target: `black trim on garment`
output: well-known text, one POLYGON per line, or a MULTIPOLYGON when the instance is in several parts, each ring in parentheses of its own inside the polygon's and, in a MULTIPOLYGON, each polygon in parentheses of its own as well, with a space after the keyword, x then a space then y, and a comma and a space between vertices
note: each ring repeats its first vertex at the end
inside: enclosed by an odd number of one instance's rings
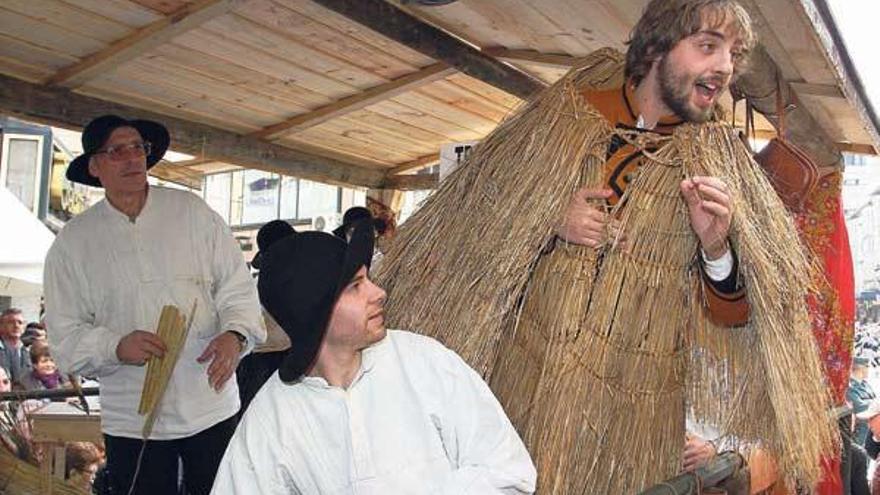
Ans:
POLYGON ((625 140, 619 135, 615 134, 612 138, 609 144, 606 155, 606 162, 612 158, 621 148, 627 144, 625 140))
POLYGON ((732 295, 742 290, 743 286, 740 282, 738 257, 731 245, 730 250, 733 260, 732 268, 730 274, 724 279, 720 281, 716 281, 712 279, 706 274, 705 267, 705 260, 701 257, 700 268, 706 281, 708 281, 718 294, 725 295, 732 295))
POLYGON ((618 186, 618 179, 632 161, 641 157, 643 153, 640 151, 636 151, 625 158, 618 163, 608 180, 609 187, 613 190, 617 197, 621 198, 625 192, 618 186))
POLYGON ((870 430, 866 438, 864 447, 869 458, 873 460, 877 460, 878 454, 880 454, 880 442, 875 441, 872 434, 870 430))

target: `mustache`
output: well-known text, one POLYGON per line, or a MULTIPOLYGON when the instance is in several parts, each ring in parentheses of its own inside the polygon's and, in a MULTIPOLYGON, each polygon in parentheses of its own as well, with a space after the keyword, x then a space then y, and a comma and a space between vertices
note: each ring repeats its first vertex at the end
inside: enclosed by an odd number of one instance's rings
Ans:
POLYGON ((712 85, 720 88, 727 87, 729 79, 719 76, 710 76, 708 77, 701 77, 696 80, 695 83, 696 84, 712 85))

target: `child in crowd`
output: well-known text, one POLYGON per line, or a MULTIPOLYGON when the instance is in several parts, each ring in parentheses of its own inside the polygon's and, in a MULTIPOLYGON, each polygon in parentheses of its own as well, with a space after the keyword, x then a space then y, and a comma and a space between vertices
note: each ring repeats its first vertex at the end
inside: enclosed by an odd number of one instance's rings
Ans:
POLYGON ((80 488, 86 493, 92 493, 92 486, 95 476, 101 465, 104 461, 104 457, 101 451, 94 443, 88 442, 71 442, 66 445, 66 478, 68 482, 80 488))

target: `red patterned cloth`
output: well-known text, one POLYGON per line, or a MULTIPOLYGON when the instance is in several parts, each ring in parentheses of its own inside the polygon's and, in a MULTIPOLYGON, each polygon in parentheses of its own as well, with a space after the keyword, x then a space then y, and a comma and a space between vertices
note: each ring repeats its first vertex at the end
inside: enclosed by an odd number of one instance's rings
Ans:
POLYGON ((799 230, 805 242, 814 253, 824 269, 825 280, 821 281, 819 293, 809 301, 811 315, 813 319, 813 332, 818 344, 832 396, 836 404, 843 404, 849 379, 854 333, 855 306, 854 279, 851 253, 841 200, 841 176, 839 172, 822 177, 814 194, 807 201, 803 212, 797 216, 799 230))
MULTIPOLYGON (((843 404, 849 380, 854 333, 855 303, 853 265, 841 199, 841 172, 836 172, 823 177, 812 195, 805 204, 804 209, 796 218, 802 238, 824 268, 824 280, 818 281, 819 292, 808 301, 813 323, 813 332, 817 342, 830 392, 836 404, 843 404)), ((823 464, 826 476, 816 489, 819 495, 835 495, 843 493, 839 474, 840 458, 828 458, 823 464)))

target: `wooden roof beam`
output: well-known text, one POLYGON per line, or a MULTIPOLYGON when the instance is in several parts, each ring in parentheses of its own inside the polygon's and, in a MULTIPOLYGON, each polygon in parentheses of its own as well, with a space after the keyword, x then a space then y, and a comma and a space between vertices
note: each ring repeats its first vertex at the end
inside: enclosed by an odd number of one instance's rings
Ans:
POLYGON ((414 160, 398 165, 388 171, 388 175, 398 175, 413 171, 439 163, 440 159, 439 153, 435 153, 429 155, 423 156, 414 160))
POLYGON ((193 159, 174 162, 168 162, 177 167, 193 167, 207 163, 211 163, 213 161, 205 158, 193 158, 193 159))
POLYGON ((789 83, 792 89, 800 96, 815 96, 833 98, 846 98, 839 87, 835 85, 808 83, 804 82, 790 81, 789 83))
POLYGON ((261 139, 269 139, 280 134, 307 129, 332 119, 364 108, 438 80, 443 79, 458 71, 441 62, 422 69, 369 89, 365 91, 340 100, 307 113, 296 116, 283 122, 266 127, 249 135, 261 139))
POLYGON ((439 174, 414 174, 410 175, 388 175, 379 189, 390 189, 403 191, 412 190, 419 190, 436 189, 439 185, 439 174))
POLYGON ((193 3, 187 3, 171 14, 150 24, 115 42, 106 48, 60 70, 45 82, 50 85, 56 85, 72 88, 81 86, 97 76, 139 56, 152 49, 189 30, 193 29, 214 18, 229 12, 245 0, 198 0, 193 3))
POLYGON ((340 14, 393 40, 436 60, 442 61, 466 74, 525 100, 545 86, 543 83, 512 66, 480 52, 478 49, 382 0, 311 0, 314 2, 340 14))
POLYGON ((41 86, 0 74, 0 112, 21 116, 27 119, 59 126, 80 129, 97 116, 108 114, 119 114, 127 117, 155 120, 163 123, 170 131, 174 150, 202 158, 224 162, 234 165, 270 171, 333 184, 378 187, 384 182, 385 174, 382 170, 370 169, 317 154, 308 153, 210 126, 162 114, 81 95, 64 88, 41 86))
POLYGON ((149 170, 149 175, 171 182, 195 189, 201 189, 201 180, 204 174, 197 171, 179 167, 170 162, 163 160, 149 170))
POLYGON ((578 58, 567 54, 544 53, 533 50, 521 49, 509 49, 502 47, 487 47, 480 50, 484 53, 493 57, 526 62, 553 68, 563 68, 570 67, 576 64, 578 58))

